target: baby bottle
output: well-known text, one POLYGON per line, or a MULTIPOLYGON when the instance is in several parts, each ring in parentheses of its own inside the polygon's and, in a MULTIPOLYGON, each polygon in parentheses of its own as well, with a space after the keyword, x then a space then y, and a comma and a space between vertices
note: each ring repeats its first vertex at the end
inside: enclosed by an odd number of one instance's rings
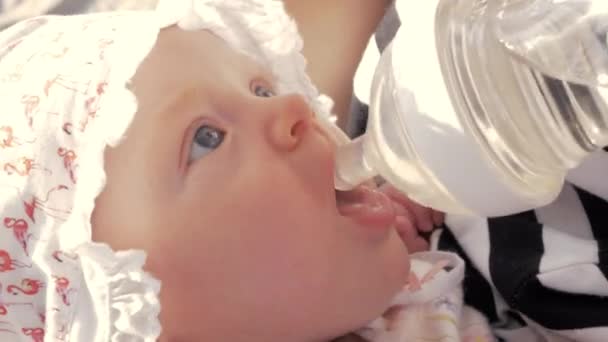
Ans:
POLYGON ((384 51, 376 70, 372 86, 367 130, 364 135, 339 148, 337 157, 336 188, 347 191, 378 174, 419 203, 450 213, 489 216, 505 215, 549 204, 558 194, 568 170, 577 166, 591 153, 608 144, 608 0, 397 0, 396 4, 402 25, 393 41, 384 51))

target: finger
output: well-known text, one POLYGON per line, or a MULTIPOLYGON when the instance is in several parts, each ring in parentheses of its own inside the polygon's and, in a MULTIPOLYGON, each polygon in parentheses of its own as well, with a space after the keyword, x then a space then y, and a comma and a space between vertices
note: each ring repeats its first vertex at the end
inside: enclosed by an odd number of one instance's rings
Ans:
POLYGON ((430 248, 429 242, 419 236, 410 243, 410 246, 408 246, 408 250, 412 253, 420 252, 424 251, 428 251, 430 248))
POLYGON ((432 209, 423 206, 419 204, 412 201, 407 202, 409 203, 402 204, 407 208, 409 212, 413 214, 415 221, 414 223, 416 228, 424 232, 428 232, 432 231, 434 227, 434 223, 432 215, 432 209))
POLYGON ((388 185, 385 185, 380 188, 389 198, 405 207, 414 218, 414 226, 418 229, 425 232, 429 232, 433 230, 434 226, 433 210, 416 203, 404 194, 392 186, 388 185))
POLYGON ((407 195, 397 189, 393 186, 387 183, 381 186, 380 189, 382 191, 394 200, 400 203, 403 203, 411 201, 407 195))
POLYGON ((442 226, 445 220, 445 213, 439 211, 433 210, 432 215, 432 219, 435 226, 442 226))
POLYGON ((404 239, 404 243, 407 248, 409 253, 414 253, 424 251, 428 251, 429 249, 429 243, 423 238, 419 236, 416 236, 416 237, 405 240, 404 239))
POLYGON ((415 238, 418 234, 418 233, 411 222, 409 218, 404 216, 396 216, 395 221, 395 228, 400 235, 403 239, 411 239, 415 238))
POLYGON ((395 201, 392 201, 393 207, 396 215, 399 216, 403 216, 412 217, 413 215, 408 209, 408 208, 403 205, 402 204, 395 201))
POLYGON ((395 227, 401 239, 407 248, 410 253, 412 253, 427 250, 429 249, 429 245, 427 241, 422 237, 418 233, 413 227, 411 223, 407 217, 397 217, 396 220, 395 227))

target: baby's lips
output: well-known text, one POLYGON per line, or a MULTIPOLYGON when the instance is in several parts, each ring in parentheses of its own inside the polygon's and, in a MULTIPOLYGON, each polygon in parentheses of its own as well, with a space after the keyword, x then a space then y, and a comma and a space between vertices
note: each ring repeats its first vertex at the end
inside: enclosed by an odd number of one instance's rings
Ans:
POLYGON ((354 220, 361 225, 381 229, 391 228, 394 225, 396 216, 392 201, 383 193, 375 189, 364 187, 360 187, 352 191, 338 193, 337 207, 339 212, 342 216, 348 217, 354 220))

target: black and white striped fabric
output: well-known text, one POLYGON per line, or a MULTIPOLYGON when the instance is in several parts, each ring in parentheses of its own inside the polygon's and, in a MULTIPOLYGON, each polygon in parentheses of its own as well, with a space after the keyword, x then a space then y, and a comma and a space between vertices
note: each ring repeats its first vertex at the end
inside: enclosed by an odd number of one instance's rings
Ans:
POLYGON ((556 201, 545 207, 511 216, 490 219, 470 218, 448 216, 446 223, 448 228, 437 234, 433 248, 455 251, 466 258, 468 268, 464 286, 467 303, 486 314, 497 334, 506 341, 608 341, 608 190, 608 152, 601 151, 590 157, 589 163, 572 172, 556 201))
MULTIPOLYGON (((608 342, 608 148, 591 155, 584 164, 570 173, 559 197, 551 205, 515 215, 493 219, 447 216, 445 228, 433 234, 432 245, 434 249, 453 251, 462 256, 467 264, 464 286, 466 302, 487 316, 499 340, 507 342, 560 342, 565 341, 608 342)), ((376 48, 381 51, 393 37, 400 23, 398 13, 391 7, 376 35, 376 48)), ((352 107, 352 116, 348 130, 351 136, 357 136, 365 130, 367 105, 355 98, 352 107)))

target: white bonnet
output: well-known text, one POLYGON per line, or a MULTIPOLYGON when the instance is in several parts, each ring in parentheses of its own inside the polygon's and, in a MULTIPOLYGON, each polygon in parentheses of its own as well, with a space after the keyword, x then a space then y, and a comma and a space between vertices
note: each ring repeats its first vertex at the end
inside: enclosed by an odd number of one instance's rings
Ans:
POLYGON ((138 108, 135 98, 127 88, 129 81, 154 45, 160 29, 175 24, 186 30, 209 29, 237 49, 270 66, 278 81, 278 93, 297 92, 305 96, 319 115, 328 118, 332 103, 328 98, 320 96, 304 72, 306 63, 300 52, 302 44, 294 22, 285 14, 281 1, 255 0, 162 0, 157 11, 103 13, 65 17, 51 16, 29 19, 0 32, 0 341, 18 340, 53 341, 68 338, 73 341, 155 341, 160 333, 158 293, 161 284, 142 270, 146 252, 133 250, 114 252, 108 246, 92 242, 90 221, 95 199, 104 186, 103 153, 106 146, 118 144, 138 108))

